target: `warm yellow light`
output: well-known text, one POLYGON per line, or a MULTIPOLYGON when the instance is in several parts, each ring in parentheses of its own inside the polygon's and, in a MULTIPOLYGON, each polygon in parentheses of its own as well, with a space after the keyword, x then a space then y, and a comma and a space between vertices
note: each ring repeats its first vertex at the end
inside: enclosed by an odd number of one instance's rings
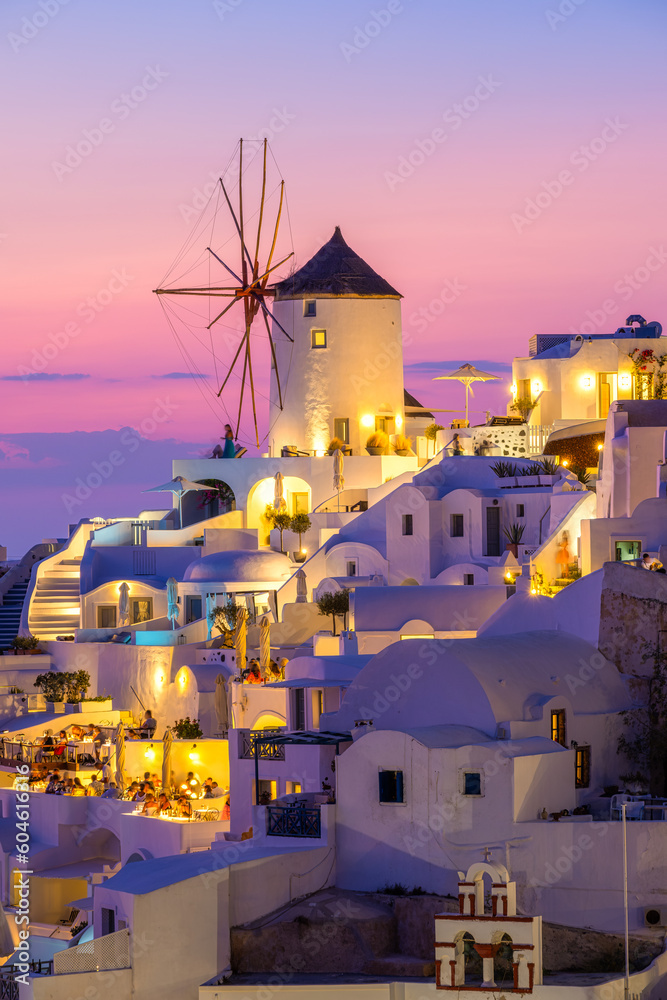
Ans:
POLYGON ((531 589, 531 593, 532 595, 536 595, 537 594, 537 590, 535 589, 531 589))
POLYGON ((561 463, 562 466, 567 467, 568 467, 569 464, 568 460, 563 460, 561 463))
POLYGON ((373 427, 375 423, 375 419, 373 415, 369 414, 361 416, 361 425, 368 428, 373 427))
POLYGON ((538 395, 542 390, 542 383, 538 380, 534 380, 531 385, 532 391, 534 395, 538 395))
POLYGON ((603 446, 604 445, 600 444, 597 447, 598 452, 603 450, 603 446))
POLYGON ((516 396, 518 391, 516 382, 514 383, 510 386, 510 390, 513 396, 516 396))
POLYGON ((164 685, 164 674, 162 669, 158 668, 155 673, 154 678, 156 684, 160 686, 164 685))
POLYGON ((188 756, 191 761, 199 760, 199 754, 196 749, 196 744, 194 744, 193 747, 188 756))
POLYGON ((131 588, 129 583, 124 583, 126 584, 120 584, 118 588, 118 592, 120 596, 121 592, 121 588, 124 586, 128 587, 127 588, 127 593, 131 592, 131 588))
POLYGON ((397 428, 401 428, 403 424, 403 419, 401 415, 397 414, 395 418, 395 424, 397 428))
POLYGON ((155 759, 155 752, 151 744, 151 747, 145 751, 144 756, 147 760, 152 761, 155 759))
POLYGON ((632 378, 630 374, 619 374, 618 380, 619 388, 626 390, 630 389, 632 382, 632 378))
POLYGON ((593 384, 593 380, 590 375, 586 375, 581 378, 581 384, 582 388, 587 389, 591 389, 593 384))

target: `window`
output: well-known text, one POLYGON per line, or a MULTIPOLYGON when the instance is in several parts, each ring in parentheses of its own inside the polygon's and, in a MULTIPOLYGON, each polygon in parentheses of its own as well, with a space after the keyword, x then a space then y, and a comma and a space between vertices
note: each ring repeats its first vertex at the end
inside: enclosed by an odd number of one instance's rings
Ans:
POLYGON ((641 558, 641 542, 637 540, 619 540, 615 542, 615 561, 631 561, 641 558))
POLYGON ((516 507, 516 516, 522 518, 525 516, 525 509, 524 504, 517 504, 516 507))
POLYGON ((299 513, 308 513, 309 508, 308 501, 308 492, 295 492, 291 494, 293 516, 299 513))
POLYGON ((477 771, 464 771, 462 775, 462 794, 468 796, 480 796, 483 794, 482 789, 482 779, 481 772, 477 771))
POLYGON ((135 624, 151 620, 153 617, 153 603, 152 598, 144 598, 131 601, 131 623, 135 624))
POLYGON ((327 348, 327 334, 326 330, 311 330, 311 348, 316 349, 327 348))
POLYGON ((531 381, 530 379, 521 379, 517 381, 518 398, 532 398, 531 381))
POLYGON ((576 749, 575 766, 575 786, 578 788, 588 788, 590 784, 590 773, 591 751, 590 746, 581 746, 576 749))
POLYGON ((566 744, 566 715, 564 709, 552 710, 551 717, 551 739, 564 747, 566 744))
POLYGON ((300 782, 292 781, 286 781, 286 794, 297 794, 301 793, 302 786, 300 782))
POLYGON ((316 300, 304 300, 304 317, 316 317, 316 300))
POLYGON ((464 514, 451 514, 450 523, 450 533, 451 537, 464 537, 464 514))
POLYGON ((202 618, 202 596, 186 596, 186 624, 198 620, 202 618))
POLYGON ((375 431, 385 433, 389 435, 393 434, 395 421, 393 416, 375 416, 375 431))
POLYGON ((464 585, 469 586, 474 586, 474 574, 464 574, 464 585))
POLYGON ((334 418, 334 437, 340 439, 344 444, 349 444, 349 418, 334 418))
POLYGON ((115 628, 117 623, 116 616, 117 609, 116 605, 104 606, 101 605, 97 607, 97 628, 115 628))
POLYGON ((346 576, 353 577, 358 575, 358 562, 355 558, 355 560, 348 560, 346 564, 346 576))
POLYGON ((403 771, 399 770, 379 770, 379 803, 404 803, 403 771))
POLYGON ((402 534, 405 536, 409 535, 413 535, 413 514, 403 514, 402 517, 402 534))
POLYGON ((304 731, 306 727, 305 702, 305 692, 303 688, 298 688, 294 690, 293 698, 294 698, 293 704, 294 710, 293 728, 297 731, 304 731))

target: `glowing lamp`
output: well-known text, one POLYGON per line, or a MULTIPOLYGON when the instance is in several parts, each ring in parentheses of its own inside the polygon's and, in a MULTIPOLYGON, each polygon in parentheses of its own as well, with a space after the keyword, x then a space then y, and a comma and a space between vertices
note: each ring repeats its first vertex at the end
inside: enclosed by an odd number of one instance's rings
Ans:
POLYGON ((542 383, 538 380, 534 380, 531 385, 532 391, 534 395, 538 395, 542 390, 542 383))
POLYGON ((532 595, 536 595, 537 594, 537 590, 533 588, 532 590, 531 588, 531 593, 532 595))
POLYGON ((144 756, 147 760, 152 761, 155 759, 155 752, 151 743, 151 747, 146 750, 144 756))
POLYGON ((514 382, 510 387, 510 392, 511 390, 512 395, 516 397, 518 391, 516 382, 515 384, 514 382))
POLYGON ((360 422, 363 427, 369 428, 374 426, 375 420, 374 416, 369 414, 364 414, 361 418, 360 422))
POLYGON ((568 467, 569 463, 566 459, 561 462, 561 466, 568 467))
POLYGON ((591 389, 593 384, 593 380, 591 376, 587 375, 588 376, 583 376, 581 380, 581 384, 582 388, 587 389, 591 389))
POLYGON ((602 451, 603 450, 603 446, 602 444, 598 444, 597 449, 598 451, 602 451))
POLYGON ((403 424, 403 419, 401 415, 397 414, 395 418, 395 424, 397 428, 401 428, 403 424))
POLYGON ((620 389, 627 390, 631 389, 632 379, 631 374, 621 374, 618 378, 618 384, 620 389))

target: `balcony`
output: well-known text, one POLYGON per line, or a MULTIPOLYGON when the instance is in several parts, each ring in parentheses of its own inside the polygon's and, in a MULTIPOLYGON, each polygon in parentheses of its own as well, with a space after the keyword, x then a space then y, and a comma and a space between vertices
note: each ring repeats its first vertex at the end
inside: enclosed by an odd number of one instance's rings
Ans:
MULTIPOLYGON (((239 759, 254 759, 255 755, 255 744, 257 737, 266 737, 270 732, 266 730, 259 731, 239 730, 239 759)), ((285 745, 259 742, 258 747, 258 758, 261 760, 274 760, 285 761, 285 745)), ((276 730, 276 735, 279 731, 280 730, 276 730)))
POLYGON ((293 837, 321 839, 321 815, 319 806, 309 807, 298 803, 290 806, 270 806, 266 807, 267 821, 267 836, 293 837))

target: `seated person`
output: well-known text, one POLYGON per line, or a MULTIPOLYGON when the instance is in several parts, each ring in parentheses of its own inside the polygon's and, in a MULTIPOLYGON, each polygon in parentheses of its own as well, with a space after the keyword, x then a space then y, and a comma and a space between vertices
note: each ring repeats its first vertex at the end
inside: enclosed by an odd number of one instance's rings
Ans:
POLYGON ((83 796, 86 795, 86 790, 79 778, 76 775, 73 780, 73 787, 70 793, 71 794, 79 796, 83 796))
POLYGON ((51 729, 47 729, 41 743, 40 747, 35 755, 35 759, 38 763, 42 761, 45 755, 49 755, 53 754, 55 743, 53 738, 51 729))
POLYGON ((135 796, 139 789, 139 783, 136 781, 132 781, 129 787, 125 791, 123 797, 127 800, 133 801, 135 796))
POLYGON ((165 792, 161 792, 158 797, 157 811, 158 815, 164 813, 169 813, 172 808, 172 804, 165 792))
POLYGON ((101 797, 105 798, 116 799, 120 797, 120 794, 114 781, 109 781, 108 786, 104 792, 103 792, 101 797))
POLYGON ((655 559, 648 553, 644 552, 642 556, 641 567, 647 570, 657 571, 659 569, 663 568, 662 564, 659 560, 655 559))
POLYGON ((147 798, 147 791, 145 783, 141 782, 138 787, 134 795, 132 800, 138 803, 144 803, 147 798))
POLYGON ((232 429, 230 425, 226 423, 224 437, 219 438, 223 443, 223 448, 217 443, 212 451, 211 458, 235 458, 236 448, 234 441, 232 429))
POLYGON ((206 778, 202 787, 202 798, 208 799, 213 797, 212 792, 212 777, 206 778))
POLYGON ((198 779, 191 770, 187 775, 186 780, 181 786, 181 793, 190 798, 199 798, 201 793, 201 785, 198 779))
POLYGON ((254 684, 258 684, 262 683, 262 679, 259 664, 257 660, 253 659, 250 663, 243 679, 245 683, 254 684))
POLYGON ((142 815, 155 815, 157 811, 157 804, 154 795, 151 793, 147 793, 145 802, 144 803, 142 811, 142 815))
POLYGON ((177 814, 182 817, 187 818, 191 818, 192 814, 192 809, 190 801, 184 796, 180 796, 176 804, 177 814))
POLYGON ((78 741, 82 740, 84 732, 82 728, 76 724, 71 727, 71 739, 78 741))
POLYGON ((222 821, 230 819, 230 799, 231 798, 227 797, 221 813, 221 817, 222 821))
POLYGON ((153 718, 151 710, 146 710, 142 721, 137 730, 128 730, 128 735, 131 735, 135 738, 148 739, 153 737, 157 724, 156 720, 153 718))
POLYGON ((67 735, 65 731, 61 730, 58 735, 56 743, 53 750, 54 756, 59 757, 66 756, 67 740, 67 735))
POLYGON ((223 797, 225 793, 222 788, 220 788, 217 782, 213 781, 211 785, 211 797, 216 798, 223 797))
POLYGON ((99 778, 99 774, 94 774, 86 789, 86 794, 89 796, 101 796, 105 789, 104 784, 99 778))
POLYGON ((161 786, 161 781, 157 773, 153 773, 150 777, 151 777, 151 782, 153 786, 157 791, 161 786))
POLYGON ((84 740, 91 740, 93 737, 95 728, 92 723, 86 726, 83 736, 84 740))
POLYGON ((276 661, 272 659, 269 664, 266 675, 266 681, 270 683, 280 681, 284 679, 284 670, 276 661))
POLYGON ((64 790, 64 783, 59 772, 56 768, 51 774, 45 790, 45 794, 63 794, 64 790))

